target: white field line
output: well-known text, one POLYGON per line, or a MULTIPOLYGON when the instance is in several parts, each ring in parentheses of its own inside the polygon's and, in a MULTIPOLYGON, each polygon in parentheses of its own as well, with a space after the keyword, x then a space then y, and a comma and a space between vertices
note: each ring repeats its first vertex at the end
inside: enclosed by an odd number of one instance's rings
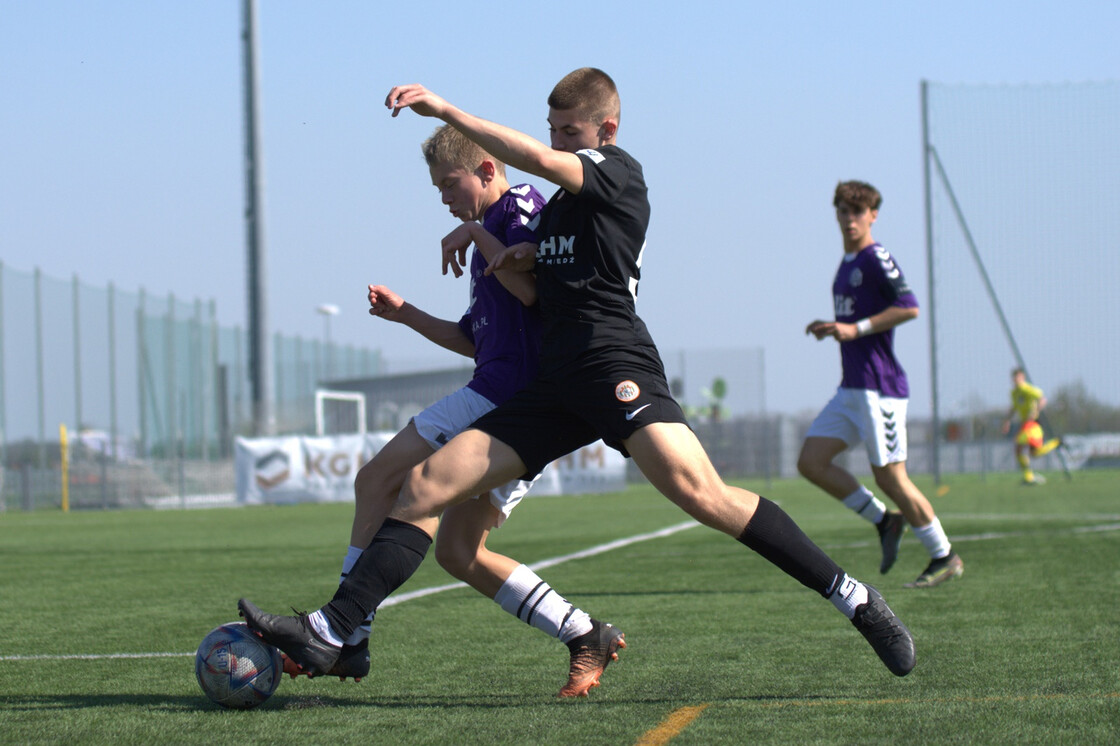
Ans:
MULTIPOLYGON (((573 560, 590 557, 640 542, 666 537, 684 530, 700 526, 696 521, 687 521, 657 531, 616 540, 573 553, 540 561, 529 566, 534 570, 540 570, 573 560)), ((0 662, 13 661, 63 660, 101 660, 188 657, 196 653, 152 652, 148 653, 50 655, 0 655, 0 662)), ((465 583, 457 582, 449 584, 421 589, 393 596, 385 600, 379 608, 386 607, 446 591, 469 587, 465 583)), ((996 540, 1021 537, 1040 532, 1008 532, 953 536, 951 541, 962 542, 996 540)), ((1075 534, 1120 531, 1120 522, 1090 526, 1074 527, 1069 532, 1075 534)), ((870 541, 821 547, 825 549, 865 547, 872 545, 870 541)), ((1114 519, 1118 517, 1110 515, 1101 517, 1114 519)), ((1054 516, 1054 518, 1069 518, 1069 516, 1054 516)))
MULTIPOLYGON (((573 560, 597 555, 633 544, 664 537, 701 525, 691 520, 656 531, 620 539, 566 555, 543 560, 529 566, 535 571, 573 560)), ((175 653, 158 653, 86 654, 72 655, 16 655, 8 656, 0 655, 0 662, 9 661, 65 660, 103 660, 149 658, 186 657, 193 656, 195 652, 185 653, 175 653)), ((379 609, 445 591, 469 587, 465 583, 457 582, 450 584, 421 589, 393 596, 385 600, 379 609)))

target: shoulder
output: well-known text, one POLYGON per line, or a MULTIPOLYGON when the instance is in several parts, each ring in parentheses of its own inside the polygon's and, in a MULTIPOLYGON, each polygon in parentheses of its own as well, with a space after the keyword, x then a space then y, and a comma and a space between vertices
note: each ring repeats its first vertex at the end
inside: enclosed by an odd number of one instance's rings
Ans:
POLYGON ((585 149, 576 152, 583 164, 584 178, 583 189, 580 194, 598 200, 614 203, 624 195, 629 195, 628 199, 644 198, 646 187, 641 165, 625 151, 613 144, 594 149, 585 149))
POLYGON ((861 250, 859 260, 864 266, 876 269, 884 276, 891 279, 899 277, 901 270, 894 257, 888 249, 879 243, 875 243, 861 250))
POLYGON ((586 162, 596 165, 601 165, 607 163, 615 163, 622 164, 630 168, 641 169, 640 163, 626 151, 616 145, 605 145, 598 148, 588 148, 577 151, 576 155, 586 162))
POLYGON ((525 183, 513 186, 503 195, 503 199, 507 197, 518 204, 523 206, 529 203, 537 206, 538 208, 546 202, 544 196, 533 185, 525 183))

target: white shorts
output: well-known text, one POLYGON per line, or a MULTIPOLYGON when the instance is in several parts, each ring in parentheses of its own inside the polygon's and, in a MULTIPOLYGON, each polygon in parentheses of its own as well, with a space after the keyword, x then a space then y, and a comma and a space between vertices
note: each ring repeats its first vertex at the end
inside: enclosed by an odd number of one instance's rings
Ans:
POLYGON ((834 396, 809 427, 806 437, 819 437, 839 439, 851 447, 861 442, 865 443, 867 453, 871 464, 878 467, 907 460, 907 439, 906 418, 908 399, 881 397, 878 391, 859 389, 839 388, 834 396))
MULTIPOLYGON (((412 421, 419 434, 433 449, 438 450, 452 438, 467 428, 478 418, 496 407, 492 402, 468 387, 464 387, 434 403, 415 416, 412 421)), ((528 491, 539 476, 530 481, 514 480, 492 490, 489 494, 491 504, 500 511, 496 526, 500 526, 528 491)))

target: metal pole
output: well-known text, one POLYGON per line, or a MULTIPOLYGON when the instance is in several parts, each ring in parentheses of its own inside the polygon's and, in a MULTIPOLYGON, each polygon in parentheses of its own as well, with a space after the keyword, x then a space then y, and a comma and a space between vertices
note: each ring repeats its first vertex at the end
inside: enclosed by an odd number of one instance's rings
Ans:
POLYGON ((193 425, 191 433, 194 438, 198 457, 204 460, 206 423, 206 395, 204 375, 205 359, 203 352, 203 316, 201 299, 195 298, 194 317, 191 326, 191 353, 192 357, 190 394, 193 425))
POLYGON ((115 289, 114 285, 111 281, 108 285, 108 336, 109 372, 108 391, 110 411, 110 452, 114 458, 119 458, 118 447, 119 428, 118 416, 116 370, 115 289))
POLYGON ((267 307, 265 290, 266 262, 261 215, 261 165, 259 161, 259 149, 256 47, 256 0, 243 0, 243 70, 245 137, 247 257, 249 357, 249 372, 252 389, 254 427, 256 435, 272 435, 275 431, 275 417, 272 406, 270 343, 268 332, 267 307))
POLYGON ((210 299, 208 308, 210 324, 209 345, 209 365, 203 372, 206 390, 204 396, 205 401, 209 402, 209 407, 203 409, 204 413, 208 411, 213 418, 209 417, 204 417, 202 440, 203 446, 202 459, 209 462, 210 450, 209 434, 218 420, 220 410, 217 404, 216 394, 217 388, 215 378, 218 368, 219 348, 218 325, 216 314, 216 300, 210 299))
POLYGON ((75 388, 75 426, 79 434, 83 426, 82 407, 81 346, 80 341, 80 285, 78 275, 74 273, 72 283, 72 308, 73 330, 73 345, 75 388))
POLYGON ((147 383, 145 364, 147 354, 145 334, 145 302, 146 298, 144 288, 140 287, 138 293, 138 302, 136 314, 137 340, 137 390, 139 397, 138 407, 139 411, 139 441, 138 456, 145 459, 148 454, 148 440, 146 394, 145 387, 147 383))
POLYGON ((40 469, 46 468, 45 415, 44 376, 42 323, 41 269, 36 266, 34 274, 34 313, 36 356, 36 384, 37 394, 39 447, 38 452, 38 465, 40 469))
POLYGON ((180 427, 177 415, 177 380, 175 368, 176 349, 175 308, 175 297, 173 293, 168 296, 168 309, 164 325, 164 337, 165 347, 164 352, 166 397, 167 425, 164 447, 165 458, 172 458, 171 454, 176 445, 175 438, 179 431, 180 427))
POLYGON ((928 80, 921 80, 921 97, 923 182, 924 188, 925 232, 927 267, 927 281, 930 358, 932 429, 931 436, 933 477, 935 484, 941 485, 940 444, 940 428, 936 309, 936 288, 933 246, 932 197, 931 185, 929 127, 928 80))
MULTIPOLYGON (((0 477, 7 466, 6 437, 6 382, 4 358, 4 348, 5 328, 3 312, 4 287, 3 276, 3 262, 0 260, 0 477)), ((3 499, 3 483, 0 479, 0 503, 3 499)))

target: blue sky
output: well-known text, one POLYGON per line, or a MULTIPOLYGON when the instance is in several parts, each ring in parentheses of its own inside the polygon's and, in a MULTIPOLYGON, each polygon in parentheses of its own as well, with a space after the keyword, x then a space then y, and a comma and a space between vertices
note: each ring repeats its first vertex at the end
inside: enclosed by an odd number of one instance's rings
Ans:
MULTIPOLYGON (((638 308, 666 355, 682 348, 762 347, 766 352, 768 409, 793 412, 820 408, 840 378, 837 351, 802 336, 807 321, 831 314, 829 286, 842 250, 829 202, 837 180, 869 179, 886 195, 875 236, 892 250, 923 301, 926 294, 919 95, 922 78, 944 83, 1021 84, 1095 81, 1120 78, 1120 4, 1099 2, 781 3, 589 3, 488 5, 480 14, 454 3, 303 2, 259 0, 259 40, 267 289, 272 328, 317 339, 322 333, 321 303, 342 307, 331 328, 335 341, 379 347, 390 360, 454 361, 408 330, 367 317, 365 285, 385 283, 431 314, 456 319, 467 303, 465 281, 439 275, 438 241, 457 224, 441 207, 418 150, 437 122, 407 114, 392 120, 381 104, 392 84, 421 82, 467 110, 546 139, 546 95, 557 79, 578 66, 599 66, 616 78, 624 104, 619 143, 644 163, 653 211, 638 308)), ((148 2, 0 2, 0 259, 8 267, 99 286, 216 300, 222 324, 246 324, 240 1, 148 2)), ((929 412, 928 330, 922 320, 898 331, 899 350, 914 387, 912 412, 929 412)))

